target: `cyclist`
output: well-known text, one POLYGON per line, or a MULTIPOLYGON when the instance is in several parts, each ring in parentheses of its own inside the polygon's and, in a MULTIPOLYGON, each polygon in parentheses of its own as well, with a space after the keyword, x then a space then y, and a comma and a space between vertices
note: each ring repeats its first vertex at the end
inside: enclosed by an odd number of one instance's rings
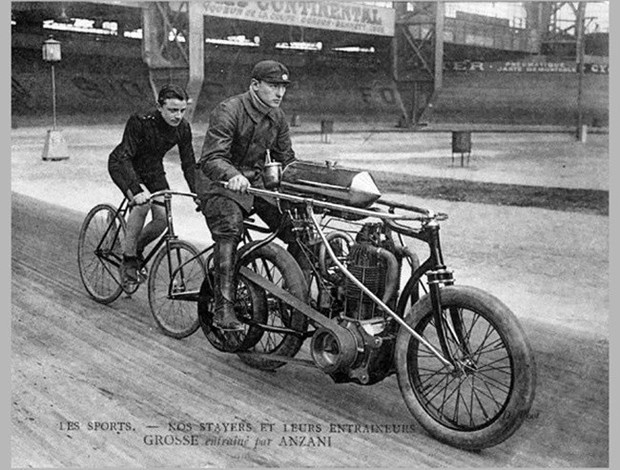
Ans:
POLYGON ((151 203, 151 193, 169 188, 164 169, 163 158, 172 147, 178 146, 183 174, 191 192, 195 192, 195 160, 190 123, 183 117, 188 105, 188 95, 184 89, 176 85, 168 84, 160 89, 155 109, 142 114, 133 114, 127 121, 121 143, 110 154, 108 162, 108 171, 113 181, 133 204, 127 220, 127 231, 124 243, 121 273, 124 282, 139 282, 145 274, 138 272, 143 260, 142 255, 144 248, 164 231, 167 224, 164 208, 160 205, 151 203), (152 217, 151 221, 144 227, 145 219, 150 210, 152 217))
MULTIPOLYGON (((246 193, 249 186, 262 187, 261 174, 268 149, 272 159, 287 165, 295 160, 287 122, 284 113, 279 107, 290 81, 288 69, 278 61, 264 60, 254 66, 248 91, 225 100, 215 107, 210 116, 209 123, 196 173, 198 195, 202 203, 202 210, 214 242, 214 286, 215 308, 213 325, 222 330, 238 330, 243 326, 236 318, 233 307, 234 291, 234 271, 237 247, 243 233, 243 219, 254 210, 273 231, 280 225, 281 216, 275 205, 246 193), (219 181, 228 181, 228 190, 222 187, 219 181)), ((290 230, 285 230, 282 239, 290 244, 290 230)))

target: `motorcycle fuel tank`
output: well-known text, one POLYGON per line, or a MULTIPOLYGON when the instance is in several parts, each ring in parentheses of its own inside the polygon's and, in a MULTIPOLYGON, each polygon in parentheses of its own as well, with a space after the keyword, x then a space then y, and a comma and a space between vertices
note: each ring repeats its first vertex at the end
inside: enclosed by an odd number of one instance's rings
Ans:
POLYGON ((337 167, 335 163, 329 161, 323 164, 298 160, 290 164, 283 170, 280 188, 284 192, 313 197, 319 200, 362 208, 366 208, 382 196, 372 176, 366 171, 337 167))

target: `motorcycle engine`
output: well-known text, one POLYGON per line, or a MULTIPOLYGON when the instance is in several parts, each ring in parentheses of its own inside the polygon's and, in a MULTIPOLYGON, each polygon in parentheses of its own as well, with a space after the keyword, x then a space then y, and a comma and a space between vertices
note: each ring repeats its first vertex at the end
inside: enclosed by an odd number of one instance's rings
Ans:
MULTIPOLYGON (((358 234, 356 238, 356 243, 351 247, 348 263, 348 268, 355 278, 386 304, 390 309, 394 306, 396 294, 399 286, 400 270, 400 264, 392 248, 393 244, 389 238, 385 237, 382 224, 366 224, 358 234)), ((356 320, 367 320, 379 317, 383 319, 384 315, 379 306, 350 279, 346 277, 345 286, 345 315, 356 320)))
MULTIPOLYGON (((393 353, 397 328, 390 321, 390 317, 353 280, 343 276, 338 290, 342 300, 333 304, 340 312, 337 317, 340 325, 348 329, 356 339, 357 349, 356 359, 345 368, 336 370, 332 368, 322 367, 336 382, 346 382, 353 381, 365 385, 378 382, 393 372, 393 353)), ((369 223, 364 225, 349 248, 349 252, 344 263, 355 279, 393 310, 397 301, 400 276, 400 260, 391 238, 382 223, 369 223)), ((313 338, 311 350, 319 365, 325 363, 325 336, 329 333, 322 333, 313 338)), ((334 363, 329 361, 330 367, 334 363)))

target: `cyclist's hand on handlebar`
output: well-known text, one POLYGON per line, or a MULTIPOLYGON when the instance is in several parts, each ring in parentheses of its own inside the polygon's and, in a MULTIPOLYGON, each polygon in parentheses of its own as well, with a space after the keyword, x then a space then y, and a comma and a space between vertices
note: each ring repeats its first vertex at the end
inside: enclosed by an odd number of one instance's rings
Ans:
POLYGON ((246 193, 250 186, 250 182, 245 176, 241 175, 236 175, 227 182, 226 188, 232 191, 242 193, 246 193))
POLYGON ((150 191, 143 185, 141 183, 142 192, 139 193, 134 196, 133 200, 134 204, 138 205, 142 205, 147 203, 150 201, 151 195, 150 191))

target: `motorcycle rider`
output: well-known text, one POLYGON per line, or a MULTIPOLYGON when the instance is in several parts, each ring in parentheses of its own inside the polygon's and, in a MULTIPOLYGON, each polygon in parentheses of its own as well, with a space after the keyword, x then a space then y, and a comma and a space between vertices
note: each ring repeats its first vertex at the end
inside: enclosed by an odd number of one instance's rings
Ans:
MULTIPOLYGON (((268 150, 272 160, 279 162, 285 167, 296 159, 292 148, 288 124, 280 105, 290 82, 289 71, 282 63, 272 60, 263 60, 253 67, 248 91, 224 100, 212 111, 196 173, 197 192, 202 204, 202 210, 214 242, 214 286, 215 308, 213 325, 221 330, 230 331, 242 329, 242 325, 236 318, 233 307, 234 291, 234 271, 238 246, 243 232, 243 219, 255 211, 272 230, 276 230, 282 223, 289 224, 288 218, 283 219, 274 203, 247 193, 249 186, 263 188, 261 176, 268 150), (227 188, 223 187, 220 182, 227 182, 227 188)), ((289 229, 285 229, 280 237, 287 243, 293 242, 289 229)))

